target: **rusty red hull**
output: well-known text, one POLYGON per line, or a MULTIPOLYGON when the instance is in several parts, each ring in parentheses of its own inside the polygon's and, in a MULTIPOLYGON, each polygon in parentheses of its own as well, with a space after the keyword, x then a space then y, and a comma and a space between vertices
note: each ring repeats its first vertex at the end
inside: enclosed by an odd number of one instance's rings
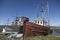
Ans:
POLYGON ((24 26, 23 30, 24 28, 23 32, 24 30, 23 34, 24 32, 24 36, 28 36, 35 35, 44 35, 48 34, 49 30, 49 28, 45 26, 43 26, 30 22, 25 22, 24 26))

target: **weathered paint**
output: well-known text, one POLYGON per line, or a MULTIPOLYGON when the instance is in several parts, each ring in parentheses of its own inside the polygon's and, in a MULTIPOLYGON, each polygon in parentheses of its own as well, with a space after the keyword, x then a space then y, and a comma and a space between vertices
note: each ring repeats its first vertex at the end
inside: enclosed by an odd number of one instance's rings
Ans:
POLYGON ((28 36, 35 35, 43 35, 46 34, 44 35, 48 34, 49 30, 49 28, 45 26, 40 25, 30 22, 25 22, 23 29, 24 36, 28 36))

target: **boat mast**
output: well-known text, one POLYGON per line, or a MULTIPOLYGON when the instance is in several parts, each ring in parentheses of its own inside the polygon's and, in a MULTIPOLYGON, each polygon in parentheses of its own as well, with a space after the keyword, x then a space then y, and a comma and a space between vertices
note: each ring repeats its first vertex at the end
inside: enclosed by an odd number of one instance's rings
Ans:
POLYGON ((50 20, 49 9, 49 4, 47 0, 47 6, 48 18, 48 25, 50 28, 50 20))
POLYGON ((44 27, 44 0, 42 0, 42 11, 41 9, 42 15, 43 25, 44 27))
POLYGON ((37 12, 37 20, 39 16, 39 12, 42 12, 42 17, 43 25, 44 27, 44 11, 45 13, 44 8, 45 4, 44 6, 44 0, 42 0, 42 9, 43 10, 39 11, 39 7, 40 7, 38 3, 37 12))

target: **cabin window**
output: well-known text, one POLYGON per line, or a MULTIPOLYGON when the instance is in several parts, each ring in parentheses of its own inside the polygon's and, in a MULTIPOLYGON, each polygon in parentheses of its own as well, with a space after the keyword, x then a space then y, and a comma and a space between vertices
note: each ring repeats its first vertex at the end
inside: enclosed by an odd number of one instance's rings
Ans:
POLYGON ((42 20, 41 23, 42 25, 42 20))
POLYGON ((39 21, 38 22, 39 24, 39 21))

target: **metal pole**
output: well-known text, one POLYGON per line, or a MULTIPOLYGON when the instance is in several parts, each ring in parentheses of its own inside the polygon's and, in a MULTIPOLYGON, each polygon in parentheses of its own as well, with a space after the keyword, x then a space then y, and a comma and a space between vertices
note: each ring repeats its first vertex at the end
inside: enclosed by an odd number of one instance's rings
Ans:
POLYGON ((48 25, 50 29, 50 20, 49 9, 49 3, 47 1, 47 6, 48 10, 47 8, 48 12, 48 25))
POLYGON ((42 2, 42 15, 43 25, 44 27, 44 0, 42 2))
POLYGON ((50 24, 50 17, 49 13, 50 15, 49 10, 49 4, 47 0, 47 6, 48 10, 47 8, 48 12, 48 23, 49 31, 49 35, 51 33, 50 24))

